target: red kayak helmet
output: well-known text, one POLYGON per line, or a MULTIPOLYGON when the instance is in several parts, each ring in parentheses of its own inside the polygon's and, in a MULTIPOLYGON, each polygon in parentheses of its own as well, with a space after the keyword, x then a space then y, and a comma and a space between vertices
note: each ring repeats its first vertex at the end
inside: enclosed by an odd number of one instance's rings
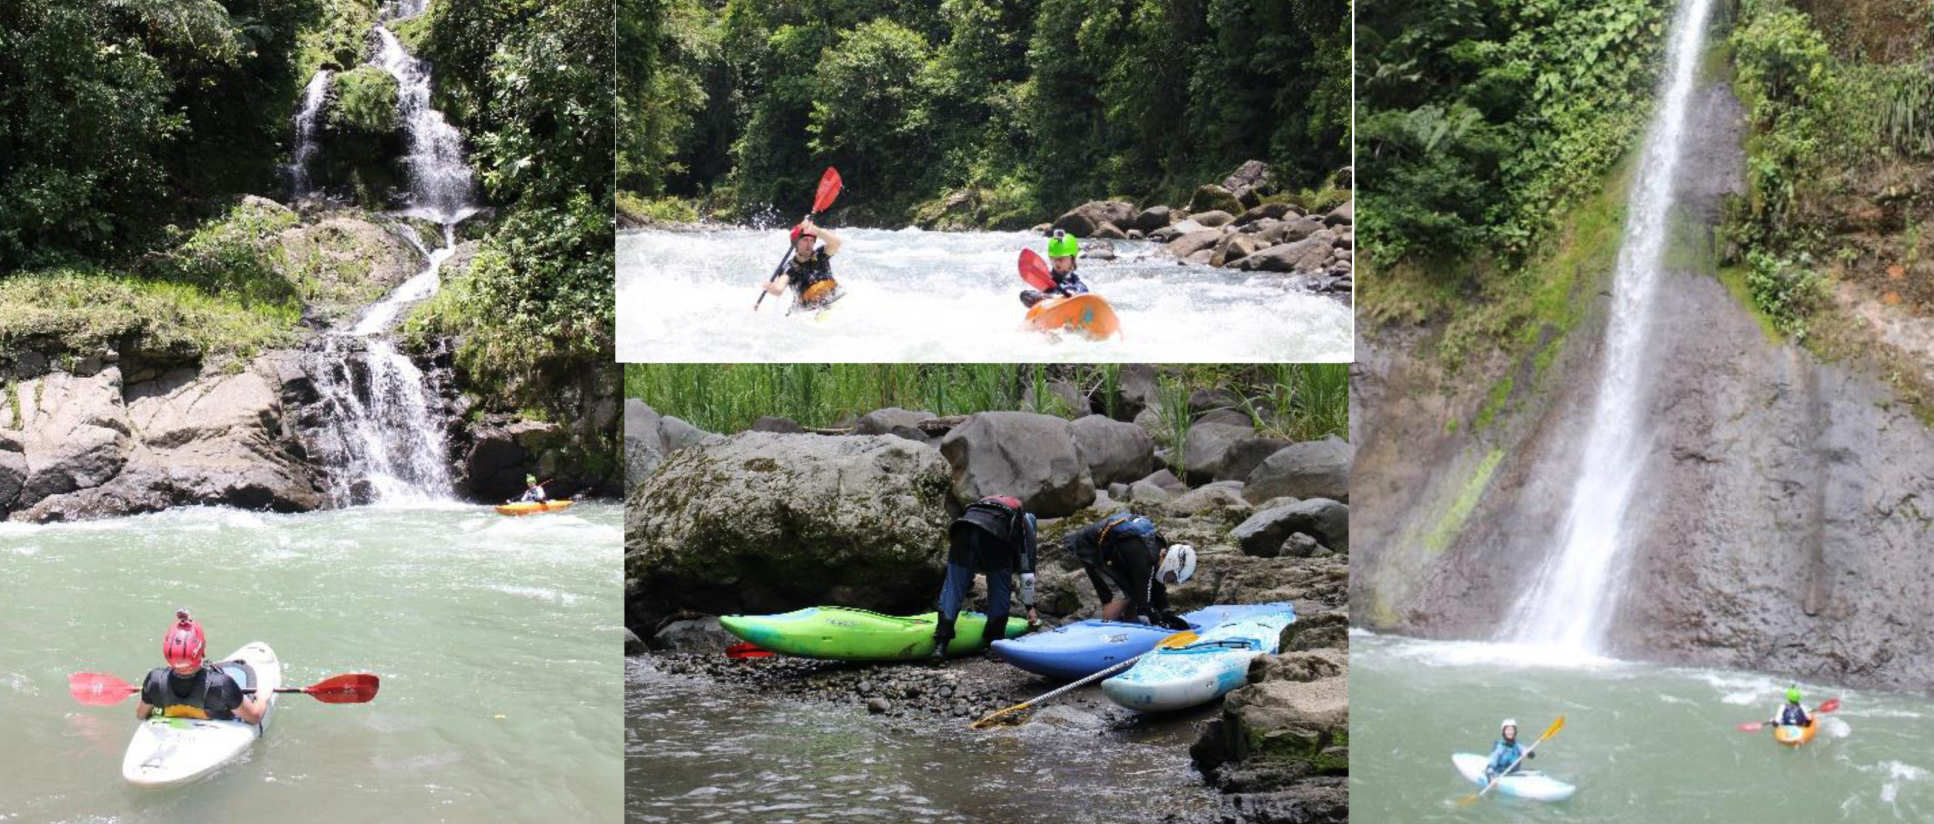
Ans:
POLYGON ((200 665, 204 659, 205 645, 205 634, 198 622, 194 621, 186 610, 178 610, 176 614, 176 622, 170 626, 164 639, 163 651, 165 660, 172 666, 191 664, 200 665))
POLYGON ((1020 500, 1011 496, 987 496, 981 500, 994 502, 1013 510, 1019 510, 1023 507, 1020 500))
POLYGON ((790 235, 791 241, 795 242, 803 236, 817 238, 816 234, 806 230, 805 224, 801 223, 792 228, 790 235))

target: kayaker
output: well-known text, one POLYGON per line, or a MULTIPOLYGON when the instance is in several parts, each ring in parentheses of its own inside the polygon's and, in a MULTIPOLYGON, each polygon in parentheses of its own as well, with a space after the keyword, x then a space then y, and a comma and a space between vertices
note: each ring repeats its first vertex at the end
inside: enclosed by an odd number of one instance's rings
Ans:
POLYGON ((1813 720, 1801 703, 1803 695, 1796 685, 1790 685, 1785 693, 1786 703, 1778 709, 1769 723, 1776 726, 1793 726, 1806 727, 1812 724, 1813 720))
POLYGON ((1035 557, 1037 551, 1034 516, 1023 511, 1020 500, 1007 496, 989 496, 972 503, 949 527, 949 553, 934 634, 936 658, 944 657, 947 644, 955 637, 955 623, 977 573, 986 574, 988 585, 988 616, 979 647, 987 649, 993 641, 1004 637, 1011 597, 1011 576, 1018 570, 1021 579, 1020 594, 1030 625, 1039 623, 1035 602, 1035 557))
POLYGON ((1187 622, 1171 611, 1165 587, 1188 581, 1197 565, 1194 548, 1185 544, 1170 545, 1148 517, 1121 511, 1065 537, 1063 546, 1082 563, 1102 603, 1103 620, 1145 620, 1149 623, 1180 631, 1190 628, 1187 622), (1109 584, 1121 591, 1124 598, 1117 601, 1109 584))
POLYGON ((1518 741, 1518 729, 1516 720, 1508 718, 1502 722, 1500 730, 1501 737, 1494 747, 1485 771, 1486 779, 1491 781, 1508 770, 1512 773, 1518 773, 1522 768, 1522 761, 1535 757, 1535 752, 1526 753, 1518 741))
POLYGON ((539 483, 534 475, 527 474, 525 480, 527 489, 516 502, 542 502, 548 500, 548 495, 543 485, 539 483))
POLYGON ((1030 307, 1049 297, 1065 297, 1088 293, 1089 289, 1075 272, 1078 249, 1078 241, 1063 230, 1055 229, 1049 243, 1050 275, 1054 282, 1054 287, 1046 291, 1022 290, 1020 298, 1024 305, 1030 307))
POLYGON ((815 225, 809 217, 791 230, 791 238, 794 248, 786 264, 782 268, 783 280, 768 280, 763 287, 774 297, 782 295, 789 287, 795 294, 795 302, 798 307, 811 309, 824 307, 837 298, 837 285, 830 270, 830 259, 840 248, 842 241, 836 234, 815 225))
POLYGON ((221 668, 205 665, 204 654, 206 646, 203 628, 184 610, 177 610, 175 622, 164 637, 164 656, 167 666, 154 669, 146 677, 136 709, 138 718, 145 719, 158 712, 164 716, 219 720, 239 719, 250 724, 259 723, 268 710, 268 696, 248 694, 221 668))

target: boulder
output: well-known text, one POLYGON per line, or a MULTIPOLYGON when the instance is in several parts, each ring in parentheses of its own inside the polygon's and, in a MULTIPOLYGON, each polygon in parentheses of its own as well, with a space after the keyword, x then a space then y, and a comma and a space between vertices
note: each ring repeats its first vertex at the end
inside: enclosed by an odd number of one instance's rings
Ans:
POLYGON ((1206 184, 1197 188, 1191 197, 1187 207, 1191 215, 1214 210, 1219 210, 1233 214, 1242 212, 1244 209, 1231 190, 1225 187, 1213 184, 1206 184))
MULTIPOLYGON (((1127 233, 1112 224, 1102 224, 1096 228, 1089 237, 1093 239, 1104 240, 1118 240, 1127 239, 1127 233)), ((1083 256, 1096 256, 1097 249, 1083 249, 1083 256)), ((1112 247, 1105 247, 1108 254, 1112 257, 1112 247)))
POLYGON ((940 443, 940 451, 951 468, 952 488, 957 501, 971 501, 987 495, 1010 495, 1019 498, 1027 509, 1042 517, 1064 517, 1090 505, 1095 499, 1094 485, 1075 445, 1069 421, 1032 412, 977 412, 951 431, 940 443))
POLYGON ((708 613, 765 613, 833 603, 892 613, 916 612, 929 607, 943 572, 950 487, 947 465, 933 449, 892 436, 821 437, 813 435, 746 432, 673 451, 626 499, 626 554, 627 624, 648 627, 683 608, 708 613))
POLYGON ((1232 233, 1225 236, 1216 244, 1209 265, 1220 267, 1228 266, 1263 247, 1265 243, 1253 235, 1242 233, 1232 233))
POLYGON ((727 647, 740 641, 737 637, 724 630, 716 617, 707 617, 671 621, 663 625, 653 636, 652 647, 663 650, 694 652, 721 652, 727 647))
POLYGON ((1117 255, 1114 245, 1109 240, 1122 239, 1126 237, 1117 230, 1097 230, 1096 239, 1083 245, 1079 254, 1080 259, 1092 259, 1110 261, 1117 259, 1117 255))
POLYGON ((1219 423, 1199 423, 1192 425, 1185 441, 1184 456, 1186 462, 1184 477, 1194 483, 1229 480, 1244 480, 1270 455, 1288 445, 1288 441, 1258 436, 1251 427, 1219 423))
POLYGON ((629 397, 624 403, 623 421, 625 474, 627 490, 643 480, 663 458, 666 451, 659 429, 661 416, 641 400, 629 397))
POLYGON ((548 443, 561 439, 563 427, 547 422, 521 420, 505 416, 488 416, 469 425, 470 445, 465 451, 460 464, 464 487, 472 496, 487 500, 503 500, 518 496, 525 488, 523 476, 537 471, 540 459, 548 443))
POLYGON ((1132 204, 1121 201, 1091 201, 1064 213, 1052 223, 1051 229, 1061 229, 1077 237, 1091 237, 1100 226, 1108 225, 1122 230, 1133 224, 1137 211, 1132 204))
POLYGON ((1195 419, 1195 423, 1214 423, 1225 424, 1242 427, 1253 427, 1254 423, 1253 418, 1247 413, 1233 408, 1216 408, 1203 413, 1195 419))
POLYGON ((1334 436, 1322 440, 1291 444, 1270 455, 1247 476, 1244 495, 1252 503, 1261 503, 1276 497, 1312 498, 1318 497, 1347 502, 1349 498, 1351 469, 1354 453, 1350 444, 1334 436))
POLYGON ((1213 774, 1238 764, 1245 773, 1272 768, 1281 782, 1309 776, 1342 776, 1348 774, 1348 653, 1328 649, 1287 653, 1270 659, 1290 659, 1286 663, 1266 662, 1264 680, 1233 690, 1225 700, 1221 716, 1209 725, 1190 753, 1203 772, 1213 774))
POLYGON ((1254 208, 1262 204, 1262 195, 1257 188, 1245 186, 1233 189, 1232 193, 1236 200, 1245 210, 1254 208))
POLYGON ((1249 160, 1241 164, 1220 182, 1221 187, 1232 191, 1244 187, 1267 189, 1273 188, 1275 182, 1269 165, 1259 160, 1249 160))
POLYGON ((1258 232, 1260 238, 1272 245, 1291 243, 1305 239, 1325 230, 1321 220, 1305 216, 1292 215, 1284 218, 1280 223, 1258 232))
POLYGON ((1181 235, 1166 243, 1165 248, 1169 253, 1179 258, 1185 258, 1199 251, 1211 249, 1224 234, 1220 229, 1206 228, 1181 235))
POLYGON ((1262 204, 1248 209, 1234 219, 1234 224, 1240 226, 1251 224, 1264 220, 1282 220, 1294 214, 1294 207, 1287 203, 1278 202, 1262 204))
POLYGON ((1082 389, 1069 380, 1061 379, 1051 379, 1042 383, 1049 397, 1043 399, 1036 399, 1034 387, 1030 386, 1023 392, 1020 404, 1023 410, 1050 414, 1063 409, 1072 416, 1086 415, 1090 407, 1089 399, 1082 389))
POLYGON ((799 434, 806 431, 804 427, 791 419, 777 416, 761 416, 755 420, 749 428, 752 431, 799 434))
POLYGON ((716 443, 724 439, 721 435, 704 431, 677 417, 666 415, 661 418, 659 428, 661 440, 667 453, 695 446, 716 443))
POLYGON ((1325 226, 1348 226, 1353 225, 1353 200, 1346 202, 1329 212, 1324 219, 1325 226))
POLYGON ((27 508, 45 498, 105 484, 122 470, 135 444, 122 402, 119 368, 109 368, 85 378, 58 371, 10 386, 15 396, 8 399, 16 414, 17 443, 25 466, 15 498, 17 506, 27 508))
POLYGON ((1173 220, 1173 215, 1170 207, 1163 205, 1156 205, 1145 209, 1136 216, 1132 223, 1132 228, 1146 234, 1170 225, 1173 220))
POLYGON ((1220 483, 1207 485, 1178 495, 1164 507, 1167 512, 1179 515, 1192 515, 1215 509, 1246 511, 1251 508, 1241 494, 1241 484, 1237 482, 1224 484, 1220 483))
POLYGON ((1199 415, 1206 411, 1220 409, 1232 409, 1242 405, 1243 399, 1234 392, 1226 389, 1214 388, 1193 389, 1188 398, 1189 409, 1192 414, 1199 415))
POLYGON ((925 443, 928 439, 919 428, 920 424, 935 417, 932 412, 908 410, 896 406, 870 412, 860 417, 854 426, 853 435, 868 435, 893 434, 925 443))
POLYGON ((1215 228, 1230 224, 1234 220, 1234 216, 1226 211, 1212 210, 1192 215, 1192 219, 1206 227, 1215 228))
POLYGON ((1080 460, 1086 467, 1095 486, 1102 487, 1136 480, 1151 472, 1153 439, 1140 427, 1132 423, 1121 422, 1096 414, 1081 418, 1068 425, 1080 460))
POLYGON ((1138 480, 1129 486, 1125 498, 1139 504, 1161 504, 1169 502, 1173 499, 1174 494, 1165 488, 1144 480, 1138 480))
POLYGON ((1321 498, 1313 498, 1308 500, 1278 499, 1252 515, 1231 531, 1230 538, 1236 541, 1246 555, 1275 558, 1292 533, 1305 533, 1315 538, 1324 546, 1340 552, 1348 552, 1349 507, 1339 502, 1321 498))
POLYGON ((1323 270, 1331 259, 1334 237, 1326 232, 1320 232, 1302 240, 1273 246, 1254 252, 1236 263, 1236 268, 1246 271, 1294 272, 1317 272, 1323 270))

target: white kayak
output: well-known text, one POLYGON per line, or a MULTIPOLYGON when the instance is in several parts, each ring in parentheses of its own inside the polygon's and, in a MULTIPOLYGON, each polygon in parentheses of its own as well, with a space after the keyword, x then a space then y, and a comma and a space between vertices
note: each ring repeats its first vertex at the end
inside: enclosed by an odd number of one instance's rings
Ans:
POLYGON ((166 787, 195 780, 237 759, 260 737, 274 713, 277 696, 271 691, 282 685, 282 667, 274 652, 264 643, 254 641, 212 666, 221 667, 245 689, 267 690, 269 709, 259 725, 236 720, 213 720, 179 717, 157 717, 140 722, 123 759, 123 777, 132 784, 145 787, 166 787))
MULTIPOLYGON (((1521 770, 1502 779, 1492 792, 1539 801, 1554 802, 1566 800, 1574 794, 1576 787, 1534 770, 1521 770)), ((1489 760, 1485 756, 1468 753, 1458 753, 1451 756, 1454 764, 1463 777, 1481 787, 1490 783, 1484 773, 1489 760)))
POLYGON ((1149 712, 1181 709, 1209 702, 1246 683, 1251 662, 1259 656, 1276 652, 1283 629, 1294 621, 1293 611, 1286 604, 1282 610, 1258 614, 1215 626, 1201 633, 1198 640, 1180 648, 1159 648, 1141 658, 1124 673, 1102 681, 1102 691, 1117 704, 1135 710, 1149 712))

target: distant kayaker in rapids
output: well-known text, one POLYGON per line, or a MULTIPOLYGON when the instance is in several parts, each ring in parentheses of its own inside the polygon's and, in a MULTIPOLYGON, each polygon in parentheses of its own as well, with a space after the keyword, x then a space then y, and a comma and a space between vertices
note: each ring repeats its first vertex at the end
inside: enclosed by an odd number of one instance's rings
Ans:
POLYGON ((782 268, 783 280, 769 280, 763 285, 767 292, 775 297, 781 295, 789 288, 794 291, 796 306, 809 309, 820 308, 837 299, 837 285, 830 270, 830 258, 838 252, 842 243, 841 239, 830 231, 816 226, 809 217, 791 230, 791 239, 794 247, 788 261, 782 268), (825 243, 815 245, 821 239, 825 243))
POLYGON ((1035 557, 1037 551, 1034 516, 1023 511, 1019 499, 1006 496, 989 496, 972 503, 949 527, 950 548, 934 634, 934 658, 943 658, 948 644, 955 636, 955 621, 970 590, 976 573, 985 574, 988 582, 988 610, 986 624, 978 646, 986 650, 993 641, 1004 637, 1011 597, 1011 576, 1018 570, 1021 580, 1020 595, 1030 624, 1039 623, 1035 605, 1035 557))
POLYGON ((204 655, 206 646, 203 628, 184 610, 177 610, 175 622, 164 637, 164 658, 169 666, 153 669, 146 677, 136 709, 137 718, 146 719, 158 711, 164 716, 219 720, 239 719, 250 724, 259 723, 269 708, 267 695, 250 696, 226 673, 217 667, 205 666, 204 655))
POLYGON ((1166 587, 1188 581, 1196 567, 1196 552, 1187 544, 1170 545, 1147 517, 1121 511, 1065 537, 1064 545, 1083 565, 1102 603, 1102 618, 1109 620, 1145 620, 1151 624, 1178 630, 1189 629, 1188 623, 1170 610, 1166 587), (1125 596, 1118 601, 1111 590, 1110 583, 1125 596))
POLYGON ((1795 686, 1789 686, 1785 693, 1786 703, 1779 708, 1769 723, 1776 726, 1787 725, 1805 727, 1812 725, 1813 720, 1801 703, 1804 694, 1795 686))
POLYGON ((527 474, 525 480, 527 487, 526 491, 515 502, 543 502, 549 499, 543 485, 539 483, 534 475, 527 474))
POLYGON ((1516 720, 1507 718, 1501 724, 1501 738, 1495 745, 1485 770, 1486 780, 1493 780, 1508 770, 1512 773, 1518 773, 1522 768, 1522 761, 1535 757, 1535 752, 1526 753, 1518 741, 1518 729, 1516 720))
POLYGON ((1066 297, 1088 293, 1089 289, 1074 271, 1079 248, 1077 239, 1067 234, 1064 230, 1055 229, 1049 243, 1050 276, 1054 279, 1054 288, 1044 292, 1031 289, 1021 291, 1020 298, 1024 305, 1030 307, 1043 300, 1052 297, 1066 297))

